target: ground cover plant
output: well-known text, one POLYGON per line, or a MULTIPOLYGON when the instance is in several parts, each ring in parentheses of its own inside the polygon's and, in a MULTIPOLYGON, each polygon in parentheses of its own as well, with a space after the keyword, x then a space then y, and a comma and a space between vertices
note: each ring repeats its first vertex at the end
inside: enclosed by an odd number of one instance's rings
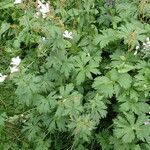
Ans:
POLYGON ((150 1, 146 0, 52 0, 0 0, 0 104, 0 150, 150 150, 150 145, 150 60, 150 1))

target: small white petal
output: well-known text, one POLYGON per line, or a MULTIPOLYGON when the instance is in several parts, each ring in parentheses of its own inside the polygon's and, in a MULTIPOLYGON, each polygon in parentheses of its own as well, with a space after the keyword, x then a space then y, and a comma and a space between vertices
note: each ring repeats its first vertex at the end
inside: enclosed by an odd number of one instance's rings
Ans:
POLYGON ((19 56, 13 58, 10 60, 12 60, 10 64, 14 66, 19 66, 20 62, 21 64, 21 58, 20 60, 19 56))
POLYGON ((22 3, 22 0, 15 0, 14 4, 18 4, 22 3))
POLYGON ((150 45, 150 41, 148 41, 147 43, 148 47, 150 45))
POLYGON ((10 68, 10 72, 13 73, 20 71, 19 70, 19 68, 15 66, 11 67, 10 68))
POLYGON ((41 14, 40 12, 36 12, 34 16, 37 18, 38 18, 42 15, 41 14))
POLYGON ((46 39, 46 37, 42 37, 42 40, 45 41, 46 39))
POLYGON ((150 125, 150 122, 144 122, 145 125, 150 125))
POLYGON ((146 46, 146 43, 143 43, 144 46, 146 46))
POLYGON ((69 38, 72 39, 73 37, 72 36, 72 32, 67 31, 66 29, 63 34, 63 35, 65 38, 69 38))
POLYGON ((0 82, 4 82, 7 76, 8 75, 2 75, 0 72, 0 82))
POLYGON ((42 4, 39 9, 39 11, 43 14, 45 14, 49 12, 50 11, 49 6, 49 4, 47 2, 46 4, 42 4))
POLYGON ((25 123, 27 120, 24 119, 22 122, 25 123))
POLYGON ((137 49, 134 53, 134 55, 137 55, 137 49))
POLYGON ((141 47, 138 46, 136 46, 136 50, 137 50, 141 47))
POLYGON ((48 17, 47 16, 47 14, 43 13, 42 16, 44 18, 48 17))
POLYGON ((146 41, 149 42, 149 37, 148 38, 147 36, 146 41))
POLYGON ((39 8, 42 6, 42 2, 39 0, 37 1, 38 5, 38 9, 39 8))
POLYGON ((21 117, 24 117, 24 114, 21 114, 21 117))

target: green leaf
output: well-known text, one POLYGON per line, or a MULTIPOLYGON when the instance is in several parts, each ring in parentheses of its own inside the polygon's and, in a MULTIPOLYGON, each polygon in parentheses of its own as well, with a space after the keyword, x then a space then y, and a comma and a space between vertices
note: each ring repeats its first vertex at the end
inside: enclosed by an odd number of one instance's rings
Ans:
POLYGON ((0 2, 0 9, 8 9, 6 8, 14 7, 14 3, 13 5, 12 1, 9 0, 5 0, 5 2, 0 2))
POLYGON ((108 77, 102 76, 104 77, 99 77, 95 78, 93 85, 92 84, 93 88, 95 88, 97 90, 99 91, 97 92, 104 93, 105 96, 108 97, 106 96, 112 97, 113 93, 114 93, 113 88, 113 83, 108 77))
POLYGON ((125 112, 130 111, 131 111, 137 114, 138 116, 138 114, 147 113, 149 110, 149 105, 147 103, 143 102, 139 102, 132 100, 128 101, 130 100, 127 101, 120 105, 120 109, 122 112, 127 111, 125 112))
POLYGON ((136 137, 137 136, 139 140, 145 141, 145 140, 149 141, 149 140, 148 136, 149 138, 150 133, 148 132, 150 128, 150 126, 148 126, 144 125, 144 122, 148 119, 146 118, 149 118, 144 115, 140 115, 136 121, 136 119, 134 114, 132 113, 125 113, 125 114, 124 118, 123 116, 118 116, 118 118, 114 120, 115 127, 114 131, 114 135, 118 138, 122 140, 123 142, 127 143, 131 143, 136 137))
POLYGON ((116 68, 118 68, 118 72, 121 73, 125 73, 129 72, 129 71, 134 69, 136 67, 126 64, 121 64, 121 65, 116 68))
POLYGON ((96 44, 100 43, 101 48, 103 48, 109 44, 111 42, 117 40, 117 35, 116 37, 117 33, 115 30, 109 29, 104 30, 100 31, 103 33, 100 35, 96 35, 95 39, 94 40, 94 44, 98 45, 96 44))
POLYGON ((107 108, 103 101, 102 101, 104 97, 99 95, 100 94, 96 94, 94 98, 93 96, 93 99, 89 99, 89 103, 87 103, 87 108, 90 113, 92 118, 98 123, 99 123, 99 119, 102 118, 106 117, 107 111, 106 110, 107 108))
POLYGON ((119 77, 118 82, 120 85, 122 87, 126 89, 130 88, 132 81, 132 79, 130 75, 126 73, 122 74, 120 74, 119 77))
POLYGON ((3 127, 4 127, 6 118, 7 117, 6 113, 2 113, 0 116, 0 128, 3 127))
POLYGON ((68 83, 65 87, 63 86, 60 87, 60 94, 62 97, 66 97, 73 91, 74 87, 74 86, 71 82, 69 85, 68 83))
POLYGON ((76 78, 77 85, 79 85, 84 82, 85 78, 85 74, 82 70, 81 72, 79 72, 76 78))
POLYGON ((5 22, 4 21, 1 25, 0 32, 0 38, 1 40, 1 35, 5 32, 10 28, 10 24, 5 22))
POLYGON ((40 113, 46 113, 50 112, 50 103, 49 102, 44 96, 38 95, 38 98, 36 103, 37 107, 37 109, 39 112, 40 113))
POLYGON ((50 139, 46 141, 44 141, 41 139, 39 139, 36 145, 36 149, 34 150, 48 150, 49 149, 51 142, 50 144, 50 139))

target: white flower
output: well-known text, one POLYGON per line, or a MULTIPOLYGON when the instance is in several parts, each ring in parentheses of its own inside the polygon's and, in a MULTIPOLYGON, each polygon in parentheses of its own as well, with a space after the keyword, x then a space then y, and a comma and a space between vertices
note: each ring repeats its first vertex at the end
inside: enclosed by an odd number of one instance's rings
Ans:
POLYGON ((10 66, 10 72, 12 73, 20 71, 19 70, 19 68, 18 67, 21 62, 21 60, 18 55, 17 57, 15 57, 11 59, 11 63, 9 63, 13 66, 10 66))
POLYGON ((137 50, 141 47, 138 46, 136 46, 136 50, 137 50))
POLYGON ((47 16, 47 14, 43 13, 42 16, 44 18, 48 17, 47 16))
POLYGON ((137 55, 137 51, 138 53, 137 49, 134 53, 134 55, 137 55))
POLYGON ((20 60, 19 56, 15 57, 11 59, 12 60, 11 65, 15 66, 19 66, 20 62, 21 64, 21 58, 20 60))
POLYGON ((40 7, 39 11, 43 14, 45 14, 49 12, 50 11, 49 6, 49 4, 47 2, 46 4, 42 4, 40 7))
POLYGON ((146 41, 149 42, 149 37, 148 38, 147 36, 146 41))
POLYGON ((19 115, 22 117, 24 117, 24 114, 19 115))
POLYGON ((18 70, 20 69, 16 66, 12 66, 14 67, 10 67, 10 72, 13 73, 20 71, 18 70))
POLYGON ((34 15, 37 19, 38 18, 42 15, 41 14, 40 12, 36 12, 36 14, 34 15))
POLYGON ((150 122, 146 121, 148 122, 144 122, 145 125, 150 125, 150 122))
POLYGON ((73 37, 72 36, 72 32, 70 32, 66 30, 65 30, 63 34, 64 37, 67 38, 72 39, 73 37))
POLYGON ((15 0, 14 4, 18 4, 22 3, 22 0, 15 0))
POLYGON ((39 0, 37 1, 38 5, 37 7, 40 8, 42 6, 42 2, 39 0))
POLYGON ((0 72, 0 82, 4 82, 5 78, 6 80, 7 75, 2 75, 0 72))
POLYGON ((44 4, 39 0, 38 1, 38 6, 36 7, 38 7, 40 12, 42 13, 42 17, 45 18, 47 17, 46 13, 50 12, 50 10, 49 3, 44 4))
POLYGON ((148 40, 147 45, 150 46, 150 41, 149 42, 148 40))
POLYGON ((43 18, 46 18, 47 17, 47 13, 51 11, 50 10, 49 3, 47 3, 43 4, 40 0, 37 1, 38 5, 39 6, 37 6, 39 10, 40 11, 36 13, 36 15, 37 19, 41 14, 43 18))
POLYGON ((143 123, 146 125, 150 125, 150 119, 149 119, 145 122, 143 123))
POLYGON ((45 41, 46 39, 46 37, 42 37, 42 40, 45 41))

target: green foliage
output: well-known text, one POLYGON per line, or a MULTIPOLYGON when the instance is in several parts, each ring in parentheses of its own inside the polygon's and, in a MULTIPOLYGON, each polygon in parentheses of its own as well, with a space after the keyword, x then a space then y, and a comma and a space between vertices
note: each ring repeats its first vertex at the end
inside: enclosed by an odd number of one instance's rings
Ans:
POLYGON ((38 1, 24 0, 19 4, 14 4, 12 0, 0 1, 0 58, 0 150, 84 150, 149 150, 150 144, 150 122, 149 118, 150 112, 150 30, 150 2, 145 0, 132 1, 128 0, 124 1, 114 0, 101 1, 95 0, 46 0, 42 2, 44 7, 46 2, 50 7, 48 12, 44 13, 38 1), (11 59, 19 56, 22 62, 14 67, 11 59), (12 67, 19 70, 13 73, 9 72, 12 67), (4 82, 2 76, 6 74, 4 82), (63 36, 68 30, 68 35, 63 36))

